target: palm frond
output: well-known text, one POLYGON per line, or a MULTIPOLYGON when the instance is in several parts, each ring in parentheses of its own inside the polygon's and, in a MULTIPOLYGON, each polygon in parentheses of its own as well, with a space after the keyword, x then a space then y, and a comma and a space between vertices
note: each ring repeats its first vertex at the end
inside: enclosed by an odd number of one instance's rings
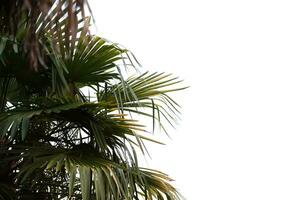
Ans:
POLYGON ((16 198, 15 195, 14 188, 7 185, 8 184, 0 183, 0 200, 14 200, 16 198))
POLYGON ((181 80, 173 75, 164 73, 139 73, 130 77, 124 71, 131 68, 138 71, 136 66, 141 66, 132 53, 120 45, 90 34, 89 30, 91 18, 85 15, 86 0, 4 0, 0 5, 0 164, 0 175, 8 174, 9 178, 0 178, 0 199, 62 199, 131 200, 141 199, 150 200, 177 200, 182 199, 171 183, 169 176, 161 172, 140 167, 138 159, 138 155, 148 153, 144 141, 162 144, 151 136, 147 126, 142 123, 145 116, 152 119, 153 131, 158 126, 167 132, 166 124, 174 126, 180 118, 180 106, 169 94, 187 88, 180 86, 181 80))
POLYGON ((58 171, 63 170, 67 170, 69 173, 69 178, 70 192, 74 191, 72 187, 77 184, 75 178, 77 173, 80 177, 80 181, 82 196, 83 199, 90 199, 94 194, 97 199, 117 199, 121 198, 128 199, 137 199, 141 198, 158 199, 165 199, 175 200, 180 199, 180 196, 174 187, 171 186, 169 176, 158 171, 139 167, 122 161, 112 161, 106 158, 104 154, 100 154, 90 146, 84 145, 71 149, 59 149, 48 146, 38 147, 39 151, 34 148, 27 150, 25 154, 33 158, 33 164, 28 165, 26 169, 21 171, 21 176, 27 176, 35 170, 39 168, 50 170, 54 169, 58 171), (96 187, 94 191, 91 190, 91 186, 96 187))
POLYGON ((23 35, 22 42, 24 45, 24 49, 31 66, 33 70, 38 70, 44 63, 42 52, 42 48, 38 41, 44 36, 37 31, 42 29, 47 23, 49 27, 53 24, 58 24, 61 18, 66 18, 67 24, 64 32, 68 45, 72 45, 72 41, 68 41, 70 37, 75 34, 78 24, 78 16, 84 17, 85 13, 84 5, 88 2, 84 0, 43 0, 39 1, 31 0, 5 0, 0 2, 0 23, 1 27, 0 34, 10 36, 8 35, 18 36, 23 35), (65 15, 60 16, 58 14, 61 9, 65 15), (21 28, 22 32, 19 32, 21 28))
POLYGON ((158 73, 152 73, 146 72, 138 76, 134 76, 130 77, 126 80, 126 85, 120 83, 112 86, 108 92, 104 93, 103 91, 98 93, 99 99, 105 98, 105 101, 111 103, 110 111, 117 110, 126 111, 130 113, 134 113, 153 118, 153 126, 157 123, 164 129, 162 120, 160 116, 161 116, 172 126, 179 119, 180 111, 180 105, 167 94, 169 93, 185 89, 188 87, 178 87, 178 84, 182 82, 178 77, 174 77, 170 74, 158 73), (129 98, 126 94, 125 93, 129 94, 129 98))

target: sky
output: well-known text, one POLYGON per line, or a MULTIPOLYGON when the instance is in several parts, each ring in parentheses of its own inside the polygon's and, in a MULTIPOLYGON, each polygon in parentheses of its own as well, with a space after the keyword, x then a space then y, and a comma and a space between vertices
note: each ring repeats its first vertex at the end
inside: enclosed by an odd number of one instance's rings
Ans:
POLYGON ((149 147, 152 159, 148 159, 148 166, 165 171, 176 180, 175 185, 187 200, 272 200, 300 200, 300 50, 300 1, 284 0, 159 0, 144 1, 140 0, 90 0, 99 35, 111 41, 119 43, 132 51, 146 70, 172 73, 181 77, 190 88, 173 96, 182 106, 182 120, 175 130, 170 130, 171 140, 156 132, 156 135, 168 145, 163 146, 153 145, 149 147))

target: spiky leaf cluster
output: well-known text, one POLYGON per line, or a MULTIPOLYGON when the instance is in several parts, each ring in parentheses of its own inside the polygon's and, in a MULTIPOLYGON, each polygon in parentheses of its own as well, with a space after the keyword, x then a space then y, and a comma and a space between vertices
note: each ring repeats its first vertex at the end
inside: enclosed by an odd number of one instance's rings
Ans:
POLYGON ((89 33, 90 18, 83 15, 83 6, 78 6, 79 1, 58 1, 49 1, 48 7, 37 11, 31 19, 32 12, 22 10, 18 13, 22 16, 16 25, 14 32, 2 30, 0 38, 0 185, 0 199, 41 199, 126 200, 146 199, 171 200, 180 199, 180 195, 170 183, 171 179, 164 173, 139 166, 137 157, 139 152, 146 153, 144 141, 158 142, 148 137, 146 127, 137 119, 147 117, 153 121, 153 130, 156 125, 165 131, 164 122, 173 125, 178 118, 179 106, 168 94, 171 92, 183 89, 177 86, 180 81, 172 75, 163 73, 138 73, 128 77, 121 72, 127 65, 134 66, 137 62, 129 51, 103 39, 89 33), (25 48, 29 30, 34 29, 37 50, 33 55, 25 48))

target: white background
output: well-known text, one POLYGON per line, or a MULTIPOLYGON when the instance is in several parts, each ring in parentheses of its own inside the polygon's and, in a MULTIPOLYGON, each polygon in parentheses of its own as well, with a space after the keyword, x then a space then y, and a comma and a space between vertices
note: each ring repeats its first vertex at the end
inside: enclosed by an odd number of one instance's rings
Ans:
POLYGON ((225 199, 236 200, 300 200, 300 30, 300 2, 288 0, 204 0, 90 0, 100 35, 112 41, 120 43, 132 51, 145 68, 151 71, 162 71, 171 72, 180 76, 190 88, 175 97, 183 106, 182 120, 176 131, 171 130, 172 140, 165 139, 167 146, 149 146, 153 158, 149 161, 149 166, 163 170, 176 179, 176 186, 188 200, 221 200, 225 199))

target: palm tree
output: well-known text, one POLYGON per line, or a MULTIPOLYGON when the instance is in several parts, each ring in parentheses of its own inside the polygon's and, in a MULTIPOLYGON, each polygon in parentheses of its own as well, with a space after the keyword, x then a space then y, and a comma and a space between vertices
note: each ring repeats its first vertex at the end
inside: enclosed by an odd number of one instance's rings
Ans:
POLYGON ((141 199, 176 200, 182 198, 171 184, 168 175, 156 170, 141 167, 138 163, 137 155, 147 153, 144 141, 160 143, 147 136, 146 127, 137 120, 149 117, 153 122, 153 129, 159 127, 166 131, 164 123, 173 124, 178 118, 179 106, 168 94, 185 88, 176 86, 181 81, 169 74, 144 72, 131 75, 124 73, 124 69, 133 68, 139 65, 134 56, 127 50, 102 38, 89 34, 90 18, 84 15, 84 2, 77 0, 45 0, 41 1, 29 0, 7 0, 0 3, 1 17, 0 22, 2 29, 0 33, 0 187, 0 199, 31 199, 76 199, 119 200, 123 199, 134 200, 141 199))

